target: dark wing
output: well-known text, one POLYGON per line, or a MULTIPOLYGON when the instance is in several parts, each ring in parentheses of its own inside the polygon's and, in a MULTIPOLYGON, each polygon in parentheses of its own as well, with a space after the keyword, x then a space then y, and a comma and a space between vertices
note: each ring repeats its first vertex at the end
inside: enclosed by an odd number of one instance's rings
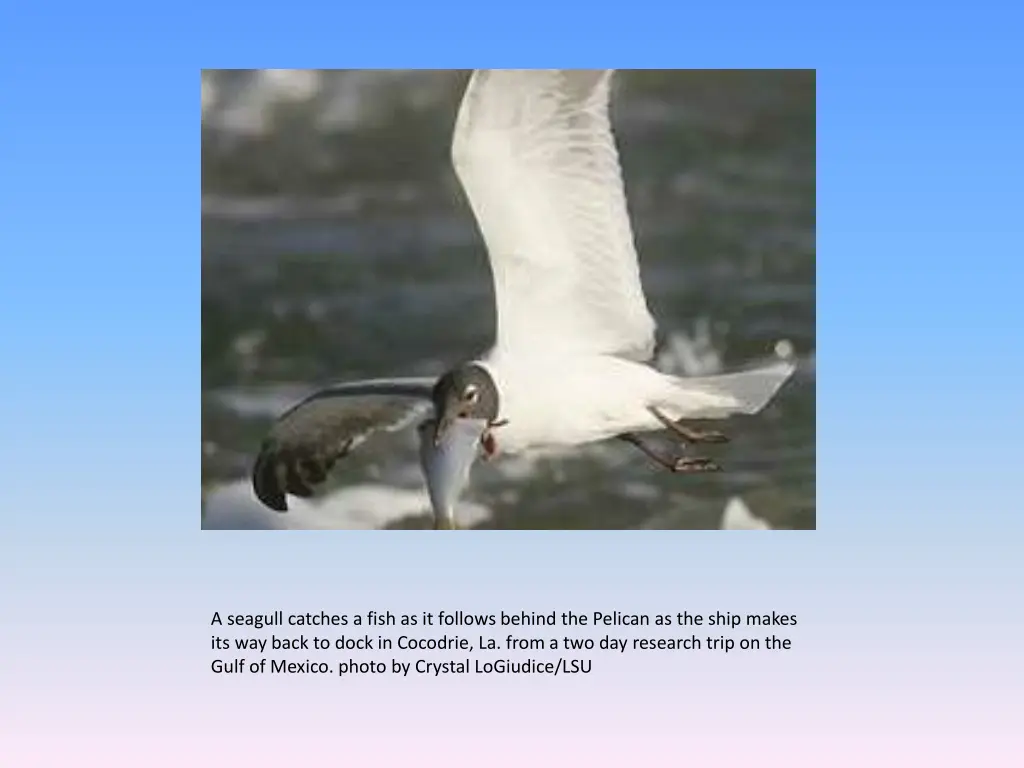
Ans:
POLYGON ((369 380, 337 385, 318 391, 290 409, 278 419, 265 439, 253 468, 252 481, 255 494, 267 507, 280 512, 287 511, 286 493, 305 498, 315 495, 315 487, 325 482, 329 473, 336 463, 375 432, 400 430, 431 410, 430 398, 435 379, 407 378, 369 380))

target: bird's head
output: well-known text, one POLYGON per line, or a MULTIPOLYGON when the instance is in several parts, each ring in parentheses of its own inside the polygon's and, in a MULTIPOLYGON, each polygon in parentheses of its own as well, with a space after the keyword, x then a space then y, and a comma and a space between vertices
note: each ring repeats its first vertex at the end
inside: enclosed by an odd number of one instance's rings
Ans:
POLYGON ((436 447, 456 419, 463 418, 493 422, 498 418, 499 394, 494 379, 484 367, 476 363, 466 363, 447 372, 439 378, 434 387, 432 395, 436 417, 434 436, 434 443, 436 447))

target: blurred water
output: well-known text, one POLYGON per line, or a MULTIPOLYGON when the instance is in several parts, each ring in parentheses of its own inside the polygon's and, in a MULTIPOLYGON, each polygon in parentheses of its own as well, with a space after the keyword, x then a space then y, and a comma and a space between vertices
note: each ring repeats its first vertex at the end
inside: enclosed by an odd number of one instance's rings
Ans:
MULTIPOLYGON (((436 373, 489 347, 494 329, 492 289, 483 246, 449 165, 447 141, 467 72, 332 72, 301 80, 291 91, 266 74, 204 72, 202 314, 204 527, 424 527, 427 507, 416 461, 413 434, 374 438, 345 462, 334 495, 283 516, 258 507, 243 481, 272 416, 317 385, 355 377, 436 373)), ((590 528, 718 528, 732 496, 772 527, 815 528, 815 89, 813 72, 666 72, 619 72, 614 95, 614 116, 646 292, 662 338, 658 365, 688 374, 727 369, 766 357, 780 338, 792 342, 801 370, 763 414, 726 423, 732 443, 710 449, 727 471, 707 476, 674 476, 658 469, 631 447, 613 441, 559 456, 512 458, 476 467, 463 521, 483 527, 590 528)))

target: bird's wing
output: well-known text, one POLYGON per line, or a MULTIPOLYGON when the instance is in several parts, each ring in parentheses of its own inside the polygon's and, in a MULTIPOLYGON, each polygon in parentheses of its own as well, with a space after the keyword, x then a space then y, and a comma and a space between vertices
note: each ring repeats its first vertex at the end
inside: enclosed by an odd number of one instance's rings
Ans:
POLYGON ((253 468, 252 481, 255 494, 266 507, 282 512, 287 510, 286 493, 305 498, 312 496, 336 463, 375 432, 400 430, 431 410, 430 398, 435 378, 403 378, 367 380, 335 385, 316 392, 288 410, 276 421, 263 443, 253 468))
POLYGON ((611 70, 477 70, 472 74, 456 120, 452 150, 453 164, 473 210, 490 255, 497 305, 497 351, 551 351, 611 354, 645 362, 653 355, 655 326, 643 294, 616 145, 611 130, 609 111, 611 70))

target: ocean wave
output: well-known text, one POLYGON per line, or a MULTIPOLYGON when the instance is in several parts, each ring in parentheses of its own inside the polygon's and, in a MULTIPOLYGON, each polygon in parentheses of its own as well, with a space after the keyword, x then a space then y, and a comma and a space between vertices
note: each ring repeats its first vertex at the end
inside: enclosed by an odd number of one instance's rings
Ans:
MULTIPOLYGON (((320 499, 314 500, 289 498, 289 512, 280 513, 267 509, 255 497, 247 479, 214 486, 205 495, 202 528, 206 530, 328 530, 336 529, 363 530, 382 529, 411 518, 431 516, 431 506, 426 489, 412 489, 377 483, 363 483, 341 488, 320 499)), ((491 518, 492 511, 482 504, 463 500, 457 507, 456 518, 461 527, 473 527, 491 518)))
POLYGON ((770 530, 771 526, 762 519, 755 516, 741 497, 731 497, 727 503, 723 512, 721 526, 721 530, 770 530))

